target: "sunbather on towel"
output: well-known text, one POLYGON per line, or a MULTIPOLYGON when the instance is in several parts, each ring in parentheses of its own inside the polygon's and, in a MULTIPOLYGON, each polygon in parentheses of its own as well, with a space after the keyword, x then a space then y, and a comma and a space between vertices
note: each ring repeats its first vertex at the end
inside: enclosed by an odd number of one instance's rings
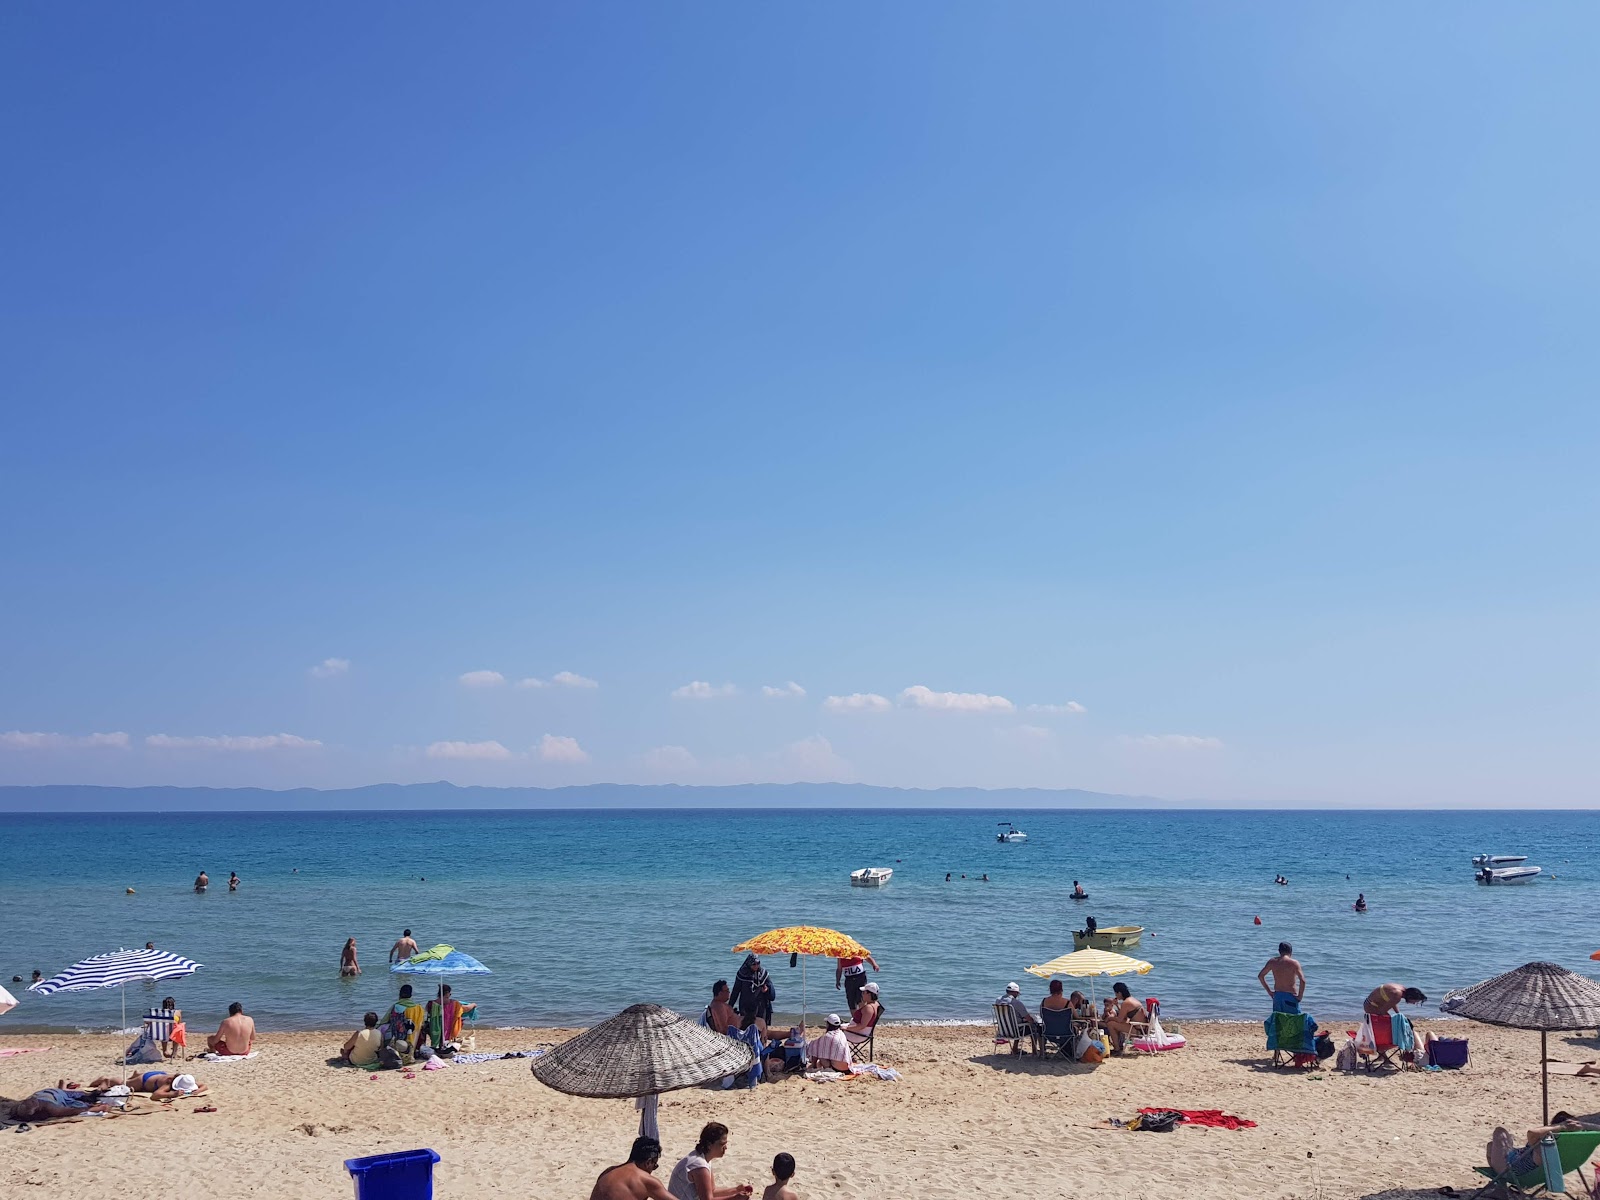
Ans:
POLYGON ((11 1104, 10 1119, 17 1122, 38 1122, 80 1116, 86 1112, 110 1112, 109 1106, 100 1102, 102 1092, 98 1089, 85 1090, 63 1087, 38 1089, 30 1097, 11 1104))
POLYGON ((1143 1005, 1132 999, 1130 990, 1126 984, 1119 981, 1113 988, 1115 999, 1110 1003, 1104 1022, 1104 1027, 1112 1039, 1114 1055, 1123 1053, 1126 1038, 1134 1023, 1148 1021, 1148 1015, 1143 1005))
POLYGON ((1556 1114, 1552 1125, 1527 1129, 1525 1143, 1517 1147, 1513 1134, 1503 1126, 1495 1129, 1487 1149, 1488 1164, 1497 1174, 1508 1174, 1514 1177, 1524 1174, 1541 1163, 1539 1144, 1545 1136, 1563 1132, 1588 1131, 1600 1131, 1600 1123, 1591 1118, 1580 1120, 1563 1111, 1556 1114))
POLYGON ((108 1077, 94 1080, 90 1086, 94 1089, 103 1089, 123 1084, 136 1093, 149 1094, 154 1100, 168 1100, 183 1096, 201 1095, 206 1090, 192 1075, 158 1070, 136 1071, 125 1079, 112 1078, 108 1077))
POLYGON ((241 1003, 236 1001, 230 1004, 227 1017, 220 1023, 217 1033, 207 1038, 207 1051, 224 1056, 247 1056, 252 1049, 255 1032, 255 1024, 252 1018, 245 1014, 241 1003))

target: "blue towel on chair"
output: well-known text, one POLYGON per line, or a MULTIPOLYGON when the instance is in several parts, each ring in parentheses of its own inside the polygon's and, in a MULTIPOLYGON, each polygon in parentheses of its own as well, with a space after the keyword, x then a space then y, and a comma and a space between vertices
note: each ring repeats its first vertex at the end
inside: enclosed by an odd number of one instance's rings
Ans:
POLYGON ((744 1079, 744 1087, 754 1087, 764 1077, 764 1062, 768 1049, 762 1042, 757 1028, 752 1025, 737 1035, 737 1039, 750 1046, 755 1055, 754 1064, 744 1079))
POLYGON ((1408 1017, 1397 1011, 1391 1014, 1391 1039, 1396 1050, 1403 1052, 1415 1052, 1416 1044, 1413 1029, 1408 1017))

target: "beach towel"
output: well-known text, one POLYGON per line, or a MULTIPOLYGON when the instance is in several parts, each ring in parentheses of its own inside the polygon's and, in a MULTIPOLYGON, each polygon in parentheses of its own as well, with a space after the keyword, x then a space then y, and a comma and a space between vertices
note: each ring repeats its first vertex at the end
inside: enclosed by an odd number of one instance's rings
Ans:
POLYGON ((900 1081, 902 1077, 896 1070, 869 1063, 870 1064, 852 1064, 851 1071, 852 1076, 866 1076, 887 1081, 900 1081))
POLYGON ((1402 1052, 1414 1052, 1416 1048, 1416 1043, 1413 1029, 1409 1017, 1397 1011, 1391 1014, 1391 1039, 1395 1048, 1402 1052))
POLYGON ((222 1055, 211 1052, 207 1052, 196 1056, 206 1061, 216 1063, 230 1063, 248 1061, 256 1058, 260 1054, 260 1050, 252 1050, 244 1055, 222 1055))
POLYGON ((1317 1026, 1309 1014, 1299 1013, 1275 1012, 1264 1021, 1268 1050, 1316 1055, 1315 1037, 1317 1026))
POLYGON ((756 1027, 752 1024, 735 1039, 749 1046, 754 1054, 754 1063, 744 1077, 744 1087, 755 1087, 764 1076, 764 1062, 767 1052, 756 1027))
POLYGON ((458 1064, 475 1064, 492 1061, 498 1061, 506 1059, 533 1058, 541 1056, 547 1052, 543 1047, 537 1049, 498 1053, 487 1053, 481 1052, 455 1055, 453 1061, 458 1064))
POLYGON ((1234 1130, 1258 1127, 1256 1122, 1216 1110, 1177 1110, 1154 1108, 1140 1108, 1139 1112, 1146 1115, 1176 1111, 1180 1114, 1181 1123, 1192 1124, 1207 1127, 1234 1130))
POLYGON ((42 1048, 0 1048, 0 1058, 6 1058, 20 1055, 32 1052, 42 1052, 53 1049, 53 1047, 44 1047, 42 1048))
POLYGON ((1273 992, 1273 1012, 1277 1012, 1296 1014, 1300 1012, 1299 1000, 1292 992, 1273 992))

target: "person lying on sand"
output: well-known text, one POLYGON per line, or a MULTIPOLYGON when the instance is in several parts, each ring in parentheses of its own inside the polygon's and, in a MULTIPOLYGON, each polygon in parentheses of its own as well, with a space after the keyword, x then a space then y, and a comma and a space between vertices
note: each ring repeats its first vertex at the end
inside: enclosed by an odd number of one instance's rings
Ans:
POLYGON ((590 1200, 673 1200, 666 1186, 653 1175, 661 1157, 661 1145, 656 1139, 642 1136, 634 1140, 627 1162, 608 1168, 599 1175, 591 1193, 590 1200))
POLYGON ((17 1122, 32 1123, 80 1116, 87 1112, 110 1112, 111 1107, 101 1102, 102 1090, 95 1088, 87 1090, 61 1086, 36 1090, 30 1097, 11 1103, 10 1120, 17 1122))
POLYGON ((203 1095, 206 1089, 190 1074, 151 1070, 142 1072, 135 1072, 125 1079, 107 1077, 94 1080, 89 1086, 93 1089, 100 1090, 124 1084, 134 1093, 148 1094, 155 1100, 165 1101, 180 1097, 203 1095))
POLYGON ((1555 1114, 1555 1124, 1527 1129, 1524 1145, 1518 1147, 1510 1131, 1502 1126, 1495 1129, 1487 1148, 1487 1155, 1490 1167, 1498 1174, 1508 1174, 1514 1177, 1524 1174, 1541 1164, 1539 1144, 1545 1136, 1562 1132, 1585 1131, 1600 1131, 1600 1123, 1591 1118, 1583 1120, 1575 1118, 1569 1113, 1563 1111, 1555 1114))

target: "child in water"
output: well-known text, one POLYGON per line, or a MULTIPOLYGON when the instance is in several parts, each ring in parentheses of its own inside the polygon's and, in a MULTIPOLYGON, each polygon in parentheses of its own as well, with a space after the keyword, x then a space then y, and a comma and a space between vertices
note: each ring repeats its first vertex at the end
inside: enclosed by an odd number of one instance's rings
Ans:
POLYGON ((798 1200, 798 1196, 788 1185, 796 1170, 795 1159, 789 1153, 779 1153, 773 1159, 772 1170, 775 1182, 764 1189, 763 1200, 798 1200))

